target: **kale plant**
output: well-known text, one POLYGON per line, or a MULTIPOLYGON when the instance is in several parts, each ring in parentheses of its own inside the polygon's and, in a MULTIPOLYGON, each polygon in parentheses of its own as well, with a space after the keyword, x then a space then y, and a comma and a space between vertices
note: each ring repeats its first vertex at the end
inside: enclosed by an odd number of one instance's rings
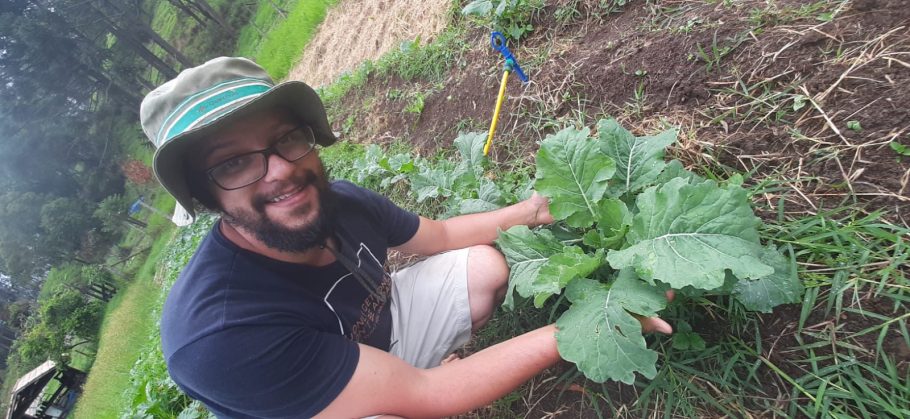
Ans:
POLYGON ((543 2, 539 0, 473 0, 462 9, 462 14, 477 16, 490 22, 494 30, 501 32, 510 39, 517 41, 527 34, 533 31, 533 26, 530 22, 532 18, 543 6, 543 2))
POLYGON ((558 350, 564 359, 574 362, 589 379, 599 382, 611 379, 633 384, 636 372, 650 379, 656 375, 657 353, 647 348, 637 316, 656 316, 666 305, 665 291, 671 287, 685 294, 733 295, 746 309, 767 312, 779 304, 798 302, 803 290, 792 261, 774 248, 761 246, 758 230, 762 223, 751 209, 747 191, 736 182, 717 183, 687 171, 678 160, 664 161, 665 148, 675 142, 676 130, 668 130, 653 136, 636 137, 610 118, 597 123, 597 135, 592 137, 588 129, 567 128, 544 139, 537 154, 535 189, 550 200, 550 212, 558 221, 555 226, 533 230, 521 225, 501 233, 497 243, 510 263, 509 291, 504 305, 514 306, 514 292, 533 301, 539 309, 549 297, 563 293, 571 305, 557 321, 558 350))

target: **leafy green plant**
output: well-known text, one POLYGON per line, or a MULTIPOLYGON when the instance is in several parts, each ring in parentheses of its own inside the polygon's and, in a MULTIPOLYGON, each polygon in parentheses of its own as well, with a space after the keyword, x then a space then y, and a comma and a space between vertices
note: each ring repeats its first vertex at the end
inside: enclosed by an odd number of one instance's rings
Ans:
POLYGON ((482 155, 487 133, 475 132, 460 135, 454 142, 461 160, 456 163, 449 160, 440 160, 432 164, 420 163, 417 173, 409 177, 411 192, 419 203, 429 199, 445 198, 446 216, 483 212, 497 209, 515 200, 515 196, 509 191, 517 189, 516 185, 501 187, 485 175, 487 159, 482 155))
POLYGON ((625 104, 630 113, 637 116, 643 112, 647 104, 647 95, 645 92, 645 78, 647 75, 647 71, 639 69, 634 74, 638 79, 633 95, 625 104))
POLYGON ((910 156, 910 147, 904 145, 897 141, 892 141, 888 144, 895 152, 903 156, 910 156))
MULTIPOLYGON (((550 212, 559 222, 548 229, 532 230, 522 225, 501 233, 498 243, 511 267, 506 307, 514 306, 514 292, 533 301, 539 309, 549 297, 563 293, 572 306, 557 319, 559 352, 564 359, 574 362, 589 379, 600 382, 610 379, 632 384, 636 372, 650 379, 656 376, 657 353, 647 348, 637 316, 654 316, 666 307, 665 290, 673 288, 688 296, 732 294, 746 310, 769 312, 777 304, 799 302, 803 289, 792 260, 772 247, 762 247, 758 233, 761 222, 752 212, 747 193, 736 180, 722 183, 704 179, 686 170, 678 161, 664 162, 665 148, 675 142, 676 130, 668 130, 653 136, 635 137, 612 119, 599 121, 597 137, 591 138, 589 129, 567 128, 544 139, 537 155, 535 189, 550 200, 550 212)), ((698 335, 685 335, 678 344, 687 348, 700 347, 698 335)))
POLYGON ((543 7, 541 0, 473 0, 462 9, 462 15, 473 15, 489 21, 492 25, 494 30, 501 32, 510 39, 519 40, 534 29, 530 22, 531 18, 543 7))
POLYGON ((426 96, 423 92, 418 91, 410 95, 410 99, 402 111, 413 114, 420 115, 424 109, 426 96))

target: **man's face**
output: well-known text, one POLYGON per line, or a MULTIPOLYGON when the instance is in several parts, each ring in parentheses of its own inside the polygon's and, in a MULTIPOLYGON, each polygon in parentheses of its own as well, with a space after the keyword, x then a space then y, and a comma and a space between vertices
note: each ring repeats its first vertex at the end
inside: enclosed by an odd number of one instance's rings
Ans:
MULTIPOLYGON (((300 252, 324 243, 330 224, 327 208, 333 204, 324 169, 315 149, 301 159, 291 163, 275 153, 268 157, 268 170, 261 179, 247 186, 232 190, 225 190, 209 181, 210 190, 222 209, 223 220, 231 225, 252 235, 273 249, 291 252, 300 252)), ((238 119, 203 141, 194 156, 191 166, 198 170, 203 171, 243 154, 268 148, 274 145, 286 134, 300 125, 291 113, 284 110, 260 112, 238 119)))

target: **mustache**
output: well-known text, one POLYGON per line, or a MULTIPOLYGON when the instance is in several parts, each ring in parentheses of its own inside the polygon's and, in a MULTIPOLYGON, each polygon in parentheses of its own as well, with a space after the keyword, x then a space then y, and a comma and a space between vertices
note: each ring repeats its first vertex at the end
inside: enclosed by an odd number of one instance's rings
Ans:
POLYGON ((293 179, 275 184, 269 191, 259 194, 253 198, 253 203, 254 207, 260 210, 264 209, 266 204, 282 191, 289 189, 291 187, 303 189, 315 184, 319 190, 320 189, 319 178, 315 171, 307 170, 297 179, 293 179))

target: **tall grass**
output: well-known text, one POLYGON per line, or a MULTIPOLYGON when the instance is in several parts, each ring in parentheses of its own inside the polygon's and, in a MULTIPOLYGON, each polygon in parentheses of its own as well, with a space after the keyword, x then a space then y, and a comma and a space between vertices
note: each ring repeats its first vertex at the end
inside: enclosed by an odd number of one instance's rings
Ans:
MULTIPOLYGON (((115 418, 120 417, 121 407, 127 402, 122 399, 124 389, 129 385, 129 372, 138 359, 142 348, 147 344, 148 336, 155 324, 147 321, 147 314, 152 311, 158 298, 159 290, 151 276, 145 276, 135 281, 110 302, 102 325, 98 351, 82 395, 76 406, 74 417, 90 419, 115 418)), ((156 260, 170 237, 169 235, 159 240, 149 257, 149 261, 156 260)), ((143 269, 147 273, 153 269, 143 269)))
POLYGON ((328 9, 335 4, 338 0, 295 0, 287 6, 287 18, 283 19, 268 2, 261 2, 250 24, 242 29, 236 50, 236 55, 250 57, 267 70, 273 79, 280 80, 285 78, 293 65, 299 58, 301 52, 324 19, 328 9), (260 31, 265 32, 265 36, 261 38, 260 31))

